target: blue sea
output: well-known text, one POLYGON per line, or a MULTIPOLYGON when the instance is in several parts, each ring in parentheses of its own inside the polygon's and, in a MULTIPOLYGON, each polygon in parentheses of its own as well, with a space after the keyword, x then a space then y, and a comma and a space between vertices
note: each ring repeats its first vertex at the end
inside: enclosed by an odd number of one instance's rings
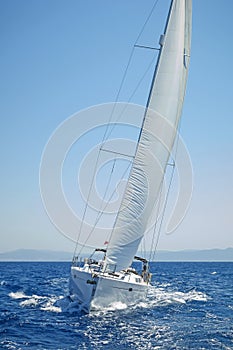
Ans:
POLYGON ((151 267, 153 274, 152 285, 147 300, 128 308, 123 304, 117 304, 110 308, 86 314, 79 310, 78 305, 69 301, 68 296, 68 283, 70 264, 66 262, 0 262, 0 349, 102 349, 110 350, 119 349, 233 349, 233 263, 225 262, 168 262, 152 263, 151 267))

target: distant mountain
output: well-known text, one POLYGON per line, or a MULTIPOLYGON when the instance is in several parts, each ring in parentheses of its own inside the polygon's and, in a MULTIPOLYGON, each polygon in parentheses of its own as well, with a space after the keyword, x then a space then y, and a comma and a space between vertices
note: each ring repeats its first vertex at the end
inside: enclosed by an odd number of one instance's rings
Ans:
POLYGON ((227 248, 225 249, 220 249, 198 250, 194 250, 172 251, 158 251, 155 256, 156 261, 233 261, 233 248, 227 248))
MULTIPOLYGON (((155 256, 155 261, 233 261, 233 248, 228 248, 224 249, 195 250, 171 251, 158 251, 155 256)), ((0 253, 0 261, 72 261, 72 253, 68 252, 60 251, 42 250, 22 249, 11 251, 10 252, 0 253)))
POLYGON ((3 253, 0 253, 0 261, 71 261, 72 257, 72 253, 61 251, 42 250, 24 249, 19 249, 17 250, 11 251, 3 253))

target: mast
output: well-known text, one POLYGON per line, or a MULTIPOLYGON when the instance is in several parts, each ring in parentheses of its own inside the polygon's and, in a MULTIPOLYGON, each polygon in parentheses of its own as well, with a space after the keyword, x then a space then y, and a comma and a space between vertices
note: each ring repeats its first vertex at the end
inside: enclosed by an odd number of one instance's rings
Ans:
POLYGON ((160 37, 159 43, 160 45, 159 52, 156 63, 155 68, 152 79, 151 83, 147 100, 146 104, 146 108, 143 119, 140 131, 138 138, 138 143, 139 143, 141 136, 142 130, 143 128, 146 115, 146 112, 149 106, 152 92, 154 83, 156 77, 158 66, 160 60, 161 52, 163 47, 163 43, 164 37, 165 36, 171 13, 171 11, 173 3, 174 0, 171 0, 171 1, 167 18, 164 30, 164 32, 160 37))
POLYGON ((163 48, 164 38, 165 37, 168 25, 170 16, 171 16, 171 12, 174 0, 171 0, 170 6, 166 22, 164 30, 164 33, 160 36, 160 40, 159 41, 160 47, 158 56, 154 72, 152 80, 148 97, 146 105, 146 110, 149 106, 150 100, 154 83, 157 72, 158 66, 160 60, 162 48, 163 48))
POLYGON ((160 41, 161 46, 154 73, 139 138, 135 156, 128 182, 107 250, 106 257, 107 264, 112 265, 119 271, 128 267, 131 263, 140 243, 153 210, 154 204, 158 198, 160 188, 166 167, 174 142, 182 108, 186 84, 188 64, 185 57, 189 57, 190 46, 191 22, 191 0, 172 0, 171 3, 163 36, 160 41))

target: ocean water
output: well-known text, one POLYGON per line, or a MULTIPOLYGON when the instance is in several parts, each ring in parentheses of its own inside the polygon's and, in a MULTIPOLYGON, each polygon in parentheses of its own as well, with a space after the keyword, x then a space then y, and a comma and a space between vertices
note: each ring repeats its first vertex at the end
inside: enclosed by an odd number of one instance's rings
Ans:
POLYGON ((86 314, 79 310, 78 305, 70 302, 68 298, 68 283, 70 264, 62 262, 52 262, 48 263, 36 262, 0 262, 0 349, 104 349, 108 350, 121 349, 233 349, 233 263, 221 262, 202 263, 194 262, 185 262, 153 263, 151 267, 153 272, 152 287, 146 300, 130 308, 123 304, 117 304, 108 309, 86 314))

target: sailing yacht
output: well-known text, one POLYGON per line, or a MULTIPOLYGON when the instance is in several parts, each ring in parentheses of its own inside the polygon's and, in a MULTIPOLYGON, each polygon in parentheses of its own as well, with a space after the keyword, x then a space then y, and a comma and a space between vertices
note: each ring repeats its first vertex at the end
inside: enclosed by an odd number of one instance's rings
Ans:
POLYGON ((72 263, 69 289, 71 299, 81 301, 83 310, 88 312, 96 308, 108 307, 118 301, 128 305, 135 303, 146 297, 149 286, 150 288, 151 275, 149 269, 149 262, 144 258, 136 255, 154 208, 154 204, 158 199, 164 177, 165 172, 174 143, 181 114, 185 92, 190 53, 191 21, 192 4, 191 0, 172 0, 170 6, 164 32, 160 38, 160 43, 159 53, 136 149, 135 155, 121 204, 115 222, 105 249, 97 247, 95 251, 96 258, 92 256, 81 261, 75 256, 72 263), (136 271, 132 266, 134 259, 142 264, 141 271, 136 271), (156 154, 157 162, 151 162, 150 152, 156 154))

